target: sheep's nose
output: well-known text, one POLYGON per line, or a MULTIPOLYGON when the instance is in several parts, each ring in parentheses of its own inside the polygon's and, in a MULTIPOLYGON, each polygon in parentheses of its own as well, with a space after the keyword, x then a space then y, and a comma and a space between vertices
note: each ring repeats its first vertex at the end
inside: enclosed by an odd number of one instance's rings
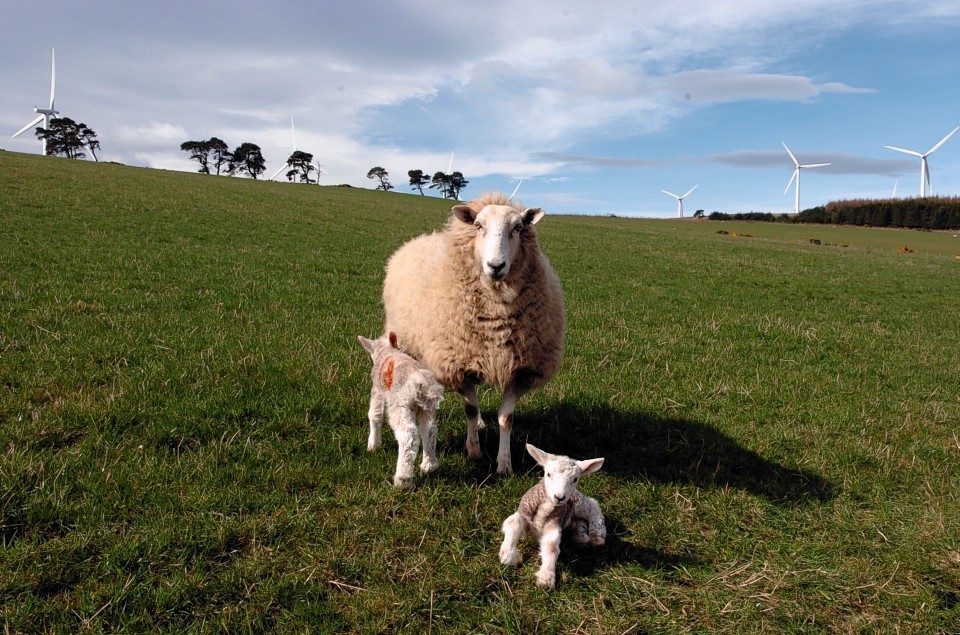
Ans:
POLYGON ((558 503, 562 503, 565 499, 565 497, 561 495, 554 495, 555 502, 558 503))
POLYGON ((487 264, 491 271, 493 276, 499 276, 505 267, 507 262, 501 262, 497 264, 492 262, 488 262, 487 264))

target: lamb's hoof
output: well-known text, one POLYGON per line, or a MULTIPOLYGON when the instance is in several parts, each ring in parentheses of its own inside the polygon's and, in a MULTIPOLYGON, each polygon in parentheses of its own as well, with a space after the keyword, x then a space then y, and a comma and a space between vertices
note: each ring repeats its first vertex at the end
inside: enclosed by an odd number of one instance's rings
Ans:
POLYGON ((497 473, 501 475, 509 475, 513 473, 511 461, 502 462, 502 463, 498 461, 497 473))
POLYGON ((420 467, 421 471, 425 474, 433 472, 439 468, 439 461, 434 461, 432 462, 427 462, 421 463, 420 467))
POLYGON ((509 547, 501 546, 499 557, 502 564, 515 566, 519 565, 522 559, 521 555, 518 550, 514 549, 512 551, 509 547))
POLYGON ((482 452, 478 443, 471 444, 468 442, 465 446, 468 457, 473 460, 479 460, 482 456, 482 452))
POLYGON ((554 589, 556 585, 556 577, 555 572, 538 572, 536 579, 536 583, 538 587, 546 589, 554 589))
POLYGON ((395 476, 393 480, 394 486, 400 489, 407 490, 412 488, 414 483, 412 477, 403 477, 395 476))

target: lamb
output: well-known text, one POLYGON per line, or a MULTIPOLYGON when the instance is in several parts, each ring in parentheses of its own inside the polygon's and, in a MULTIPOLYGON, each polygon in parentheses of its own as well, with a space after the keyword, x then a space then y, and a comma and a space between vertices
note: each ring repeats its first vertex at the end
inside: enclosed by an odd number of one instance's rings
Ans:
POLYGON ((555 375, 562 362, 566 321, 562 290, 558 277, 540 249, 534 226, 545 214, 540 208, 525 208, 500 193, 491 193, 469 203, 455 205, 444 230, 415 238, 399 248, 388 260, 384 285, 385 330, 397 333, 400 348, 425 364, 445 387, 462 395, 467 422, 466 451, 471 458, 481 457, 478 429, 483 427, 476 390, 479 383, 488 382, 503 392, 498 417, 500 434, 496 470, 503 475, 512 472, 510 441, 514 410, 519 397, 540 387, 555 375))
POLYGON ((437 428, 435 418, 437 409, 443 398, 444 389, 436 380, 431 372, 414 359, 396 349, 396 335, 391 332, 373 341, 358 335, 358 340, 369 353, 373 361, 371 394, 368 416, 370 429, 367 447, 371 452, 380 446, 384 407, 386 405, 389 423, 398 443, 398 459, 393 482, 396 487, 405 489, 412 486, 415 460, 422 442, 423 452, 420 468, 425 474, 435 470, 439 465, 436 455, 437 428))
POLYGON ((506 519, 501 527, 505 537, 498 552, 502 564, 518 565, 522 559, 516 544, 528 533, 539 541, 542 565, 537 574, 537 585, 544 588, 554 588, 556 583, 556 564, 560 551, 561 534, 566 529, 572 530, 572 537, 578 544, 598 547, 605 544, 606 530, 603 515, 597 501, 577 491, 578 477, 596 472, 604 462, 603 458, 576 461, 565 456, 552 455, 527 443, 526 449, 539 465, 544 467, 544 478, 525 493, 520 502, 518 511, 506 519))

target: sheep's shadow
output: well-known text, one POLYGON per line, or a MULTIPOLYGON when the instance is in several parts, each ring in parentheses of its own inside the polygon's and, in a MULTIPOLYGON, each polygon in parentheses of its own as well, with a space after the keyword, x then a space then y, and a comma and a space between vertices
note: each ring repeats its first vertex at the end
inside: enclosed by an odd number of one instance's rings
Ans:
MULTIPOLYGON (((515 472, 520 473, 533 469, 536 465, 523 449, 525 440, 549 452, 583 458, 602 456, 606 459, 602 470, 608 474, 663 483, 693 484, 699 487, 729 487, 762 496, 775 503, 788 506, 815 501, 826 502, 836 497, 837 486, 814 472, 782 465, 767 459, 711 426, 700 422, 659 416, 640 412, 624 412, 602 405, 585 408, 575 405, 560 404, 545 410, 516 413, 513 435, 513 463, 515 472)), ((481 443, 485 455, 495 461, 499 432, 494 422, 481 432, 481 443)), ((483 482, 490 478, 489 471, 496 467, 482 459, 473 471, 476 478, 483 482)))

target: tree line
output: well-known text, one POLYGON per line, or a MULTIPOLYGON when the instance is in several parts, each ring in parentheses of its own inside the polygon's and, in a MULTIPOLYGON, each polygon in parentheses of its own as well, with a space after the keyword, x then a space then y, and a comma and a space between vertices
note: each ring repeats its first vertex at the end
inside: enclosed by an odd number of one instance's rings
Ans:
POLYGON ((83 159, 86 155, 85 150, 89 152, 95 161, 99 161, 95 153, 101 148, 96 133, 85 123, 79 123, 68 117, 54 117, 49 120, 49 128, 35 127, 35 134, 37 138, 45 141, 47 155, 52 156, 61 156, 74 159, 83 159))
POLYGON ((960 197, 925 197, 921 198, 873 200, 860 199, 832 202, 825 205, 807 209, 796 215, 776 214, 755 212, 730 214, 713 211, 709 216, 709 220, 740 220, 816 224, 827 224, 941 230, 960 229, 960 197))

